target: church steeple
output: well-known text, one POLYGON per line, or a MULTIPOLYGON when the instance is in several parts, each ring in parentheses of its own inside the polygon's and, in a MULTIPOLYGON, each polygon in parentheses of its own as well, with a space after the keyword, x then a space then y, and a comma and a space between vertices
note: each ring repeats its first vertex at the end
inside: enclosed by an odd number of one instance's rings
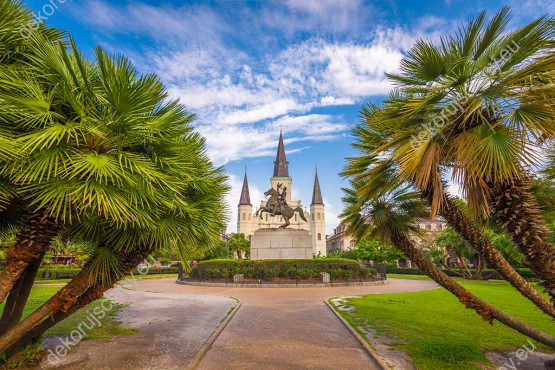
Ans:
POLYGON ((280 129, 280 136, 278 145, 278 149, 276 157, 276 161, 274 163, 274 172, 273 177, 289 177, 288 167, 288 163, 286 159, 285 149, 284 147, 282 131, 280 129))
POLYGON ((245 170, 245 174, 242 188, 240 200, 239 205, 251 205, 249 190, 248 183, 247 174, 245 170))
POLYGON ((319 204, 323 204, 323 200, 320 187, 317 169, 316 170, 314 184, 313 192, 312 201, 311 205, 319 204))

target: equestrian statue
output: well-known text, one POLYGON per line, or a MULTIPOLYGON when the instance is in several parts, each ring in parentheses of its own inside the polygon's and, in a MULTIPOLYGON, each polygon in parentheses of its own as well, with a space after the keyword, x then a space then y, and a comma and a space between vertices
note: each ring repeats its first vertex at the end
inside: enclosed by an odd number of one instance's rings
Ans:
POLYGON ((272 217, 278 215, 284 217, 285 223, 278 228, 287 228, 290 224, 289 220, 293 217, 295 212, 298 212, 302 220, 308 222, 304 215, 304 210, 300 207, 294 209, 288 205, 286 200, 287 194, 287 187, 284 186, 282 192, 279 191, 283 184, 277 183, 277 189, 271 188, 263 194, 270 197, 267 201, 265 206, 257 210, 255 215, 260 216, 261 220, 263 212, 270 213, 272 217))

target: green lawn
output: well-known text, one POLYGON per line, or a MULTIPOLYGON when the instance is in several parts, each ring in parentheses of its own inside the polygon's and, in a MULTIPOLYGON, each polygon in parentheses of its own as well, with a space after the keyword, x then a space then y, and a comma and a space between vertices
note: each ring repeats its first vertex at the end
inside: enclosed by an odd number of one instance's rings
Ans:
POLYGON ((171 273, 169 274, 146 274, 144 275, 136 274, 132 276, 128 276, 127 275, 126 280, 134 280, 132 279, 141 280, 161 279, 163 278, 172 278, 177 279, 178 275, 175 273, 171 273))
MULTIPOLYGON (((96 325, 93 329, 87 330, 87 336, 82 340, 93 339, 108 339, 115 335, 123 335, 135 332, 136 329, 122 328, 119 322, 115 319, 117 312, 124 306, 112 302, 113 307, 103 318, 99 319, 101 326, 96 325)), ((97 307, 101 306, 103 300, 99 300, 90 304, 50 329, 46 333, 46 335, 68 335, 77 328, 80 323, 89 319, 89 315, 97 307)), ((24 317, 29 315, 59 290, 63 286, 34 286, 24 311, 24 317)), ((2 312, 4 307, 4 302, 0 306, 0 312, 2 312)), ((111 306, 105 303, 106 308, 111 306)))
MULTIPOLYGON (((481 369, 480 364, 491 364, 482 351, 491 350, 503 350, 512 351, 528 343, 528 338, 497 322, 492 327, 486 323, 473 311, 465 309, 454 296, 441 288, 431 291, 372 295, 348 299, 348 304, 355 306, 355 310, 349 313, 340 311, 343 317, 364 336, 360 328, 370 327, 391 339, 393 346, 410 354, 418 370, 457 369, 481 369)), ((463 282, 464 286, 483 299, 512 315, 555 336, 555 321, 540 311, 505 282, 482 282, 463 282)), ((538 351, 548 351, 547 347, 535 342, 538 351)), ((367 338, 371 343, 373 338, 367 338)))
POLYGON ((387 274, 387 277, 390 278, 406 279, 411 280, 432 280, 426 275, 422 275, 394 274, 387 274))

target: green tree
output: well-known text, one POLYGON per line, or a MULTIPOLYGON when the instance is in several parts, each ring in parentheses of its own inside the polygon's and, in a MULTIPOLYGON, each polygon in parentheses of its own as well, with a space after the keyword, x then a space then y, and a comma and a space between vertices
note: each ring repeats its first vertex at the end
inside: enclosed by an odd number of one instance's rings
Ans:
POLYGON ((214 248, 205 250, 204 252, 203 259, 207 260, 214 259, 223 259, 230 258, 231 256, 227 243, 223 241, 220 241, 214 248))
POLYGON ((227 244, 230 252, 237 255, 237 259, 242 259, 244 255, 247 259, 250 254, 250 239, 247 239, 243 233, 231 233, 228 240, 227 244))
MULTIPOLYGON (((521 126, 519 113, 513 111, 518 119, 504 116, 503 122, 489 123, 484 117, 492 117, 490 110, 494 104, 506 105, 497 94, 500 90, 529 107, 532 99, 522 84, 517 85, 518 76, 541 84, 543 80, 530 75, 530 70, 514 58, 500 67, 497 58, 509 44, 521 42, 522 46, 517 53, 535 73, 553 73, 549 66, 553 58, 541 50, 549 47, 553 24, 542 18, 504 35, 502 33, 507 21, 508 9, 502 9, 486 26, 484 13, 473 19, 455 36, 444 38, 438 46, 420 39, 402 61, 400 74, 389 76, 397 86, 381 106, 371 105, 362 108, 361 114, 363 122, 354 130, 361 156, 351 159, 345 173, 360 181, 376 178, 383 183, 398 175, 420 191, 429 204, 432 218, 437 214, 442 215, 453 229, 465 239, 480 255, 487 265, 495 269, 511 284, 546 313, 555 318, 554 306, 520 276, 484 234, 479 225, 460 208, 455 199, 446 192, 446 173, 452 171, 456 182, 460 183, 470 208, 478 216, 483 217, 486 209, 501 209, 487 198, 493 191, 492 182, 498 185, 514 179, 515 173, 525 174, 520 161, 531 152, 527 139, 521 135, 520 142, 505 125, 521 126), (500 174, 492 174, 491 182, 473 175, 479 172, 498 170, 500 174), (497 76, 498 66, 503 70, 503 76, 497 76), (490 102, 487 94, 493 94, 490 102)), ((555 271, 554 265, 550 262, 551 248, 541 249, 536 256, 527 255, 512 226, 507 226, 528 262, 549 290, 549 270, 555 271)), ((526 192, 514 195, 513 205, 521 204, 512 218, 514 222, 537 220, 535 216, 521 213, 537 212, 536 202, 526 192)), ((531 230, 525 224, 519 232, 530 232, 537 237, 528 241, 526 248, 538 248, 546 239, 539 236, 536 222, 531 230)), ((545 128, 551 125, 537 117, 538 127, 545 128)), ((538 97, 541 107, 548 109, 542 97, 538 97)), ((496 219, 503 221, 503 217, 495 210, 496 219)))
POLYGON ((533 271, 540 279, 540 283, 555 299, 555 247, 548 239, 549 231, 543 219, 541 209, 530 187, 531 171, 541 160, 540 146, 555 135, 553 120, 555 109, 554 65, 555 61, 554 45, 555 23, 547 17, 539 18, 524 26, 505 32, 510 20, 508 8, 502 8, 488 23, 484 12, 472 19, 456 35, 442 38, 440 43, 417 41, 406 58, 401 61, 401 73, 389 76, 398 89, 387 103, 388 124, 393 137, 390 148, 399 166, 399 173, 429 197, 433 216, 449 205, 443 196, 445 189, 443 174, 448 170, 452 171, 454 181, 459 184, 474 215, 485 219, 492 213, 499 224, 510 233, 533 271))
POLYGON ((54 42, 41 32, 33 32, 28 39, 19 35, 19 27, 32 19, 31 13, 17 2, 0 0, 0 39, 12 42, 13 47, 0 49, 0 123, 0 134, 14 149, 6 152, 0 149, 0 186, 10 191, 1 193, 4 206, 0 211, 0 225, 16 225, 15 245, 10 249, 8 264, 0 275, 0 302, 8 295, 4 311, 6 319, 0 328, 0 351, 13 355, 50 327, 99 297, 139 263, 156 250, 171 247, 184 251, 191 246, 210 247, 218 242, 225 220, 222 197, 228 189, 223 169, 214 167, 206 154, 204 141, 191 127, 194 117, 178 102, 169 100, 165 89, 156 75, 140 75, 125 57, 108 55, 98 47, 91 62, 82 55, 72 41, 54 42), (84 245, 87 258, 80 273, 42 306, 21 321, 22 308, 28 296, 23 288, 32 286, 36 269, 57 235, 84 245), (25 49, 24 56, 11 55, 25 49))
POLYGON ((404 258, 403 254, 397 249, 392 245, 384 243, 379 240, 374 238, 375 239, 364 240, 358 243, 355 250, 356 250, 357 259, 365 261, 372 261, 378 263, 386 263, 395 262, 401 258, 404 258))
POLYGON ((421 199, 420 194, 411 191, 398 182, 390 184, 384 188, 378 187, 369 192, 366 183, 351 180, 351 188, 344 189, 346 194, 343 200, 346 205, 346 209, 341 216, 349 225, 347 232, 359 238, 370 237, 380 237, 382 241, 391 243, 401 251, 427 275, 459 299, 467 308, 475 310, 483 319, 491 323, 496 320, 519 332, 555 349, 555 339, 547 334, 502 312, 474 295, 434 266, 421 250, 412 244, 411 233, 416 231, 414 224, 417 219, 429 213, 421 199))
POLYGON ((446 229, 436 237, 436 242, 438 246, 445 248, 447 254, 447 258, 439 262, 443 267, 462 277, 470 279, 480 279, 485 266, 481 257, 460 235, 451 229, 446 229), (447 260, 454 262, 459 267, 459 271, 457 272, 452 269, 447 262, 447 260), (475 260, 476 263, 474 271, 470 271, 469 260, 475 260))
POLYGON ((497 250, 499 250, 511 265, 516 266, 521 266, 525 262, 524 257, 519 250, 517 245, 513 242, 510 235, 504 232, 500 233, 495 231, 491 229, 486 229, 484 232, 486 236, 490 239, 497 250))

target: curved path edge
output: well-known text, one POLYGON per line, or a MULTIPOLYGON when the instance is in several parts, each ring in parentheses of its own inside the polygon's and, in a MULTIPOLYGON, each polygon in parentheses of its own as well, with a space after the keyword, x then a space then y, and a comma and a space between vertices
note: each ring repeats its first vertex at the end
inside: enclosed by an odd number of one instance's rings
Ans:
POLYGON ((364 338, 342 317, 340 313, 336 311, 332 304, 329 303, 328 300, 323 301, 333 313, 342 323, 346 328, 355 338, 375 363, 376 366, 381 370, 389 370, 390 368, 382 357, 375 351, 372 348, 364 338))
POLYGON ((215 342, 239 309, 243 304, 237 299, 237 304, 231 311, 223 321, 206 341, 202 346, 197 353, 184 369, 189 370, 194 370, 202 360, 206 354, 211 348, 214 343, 215 342))

